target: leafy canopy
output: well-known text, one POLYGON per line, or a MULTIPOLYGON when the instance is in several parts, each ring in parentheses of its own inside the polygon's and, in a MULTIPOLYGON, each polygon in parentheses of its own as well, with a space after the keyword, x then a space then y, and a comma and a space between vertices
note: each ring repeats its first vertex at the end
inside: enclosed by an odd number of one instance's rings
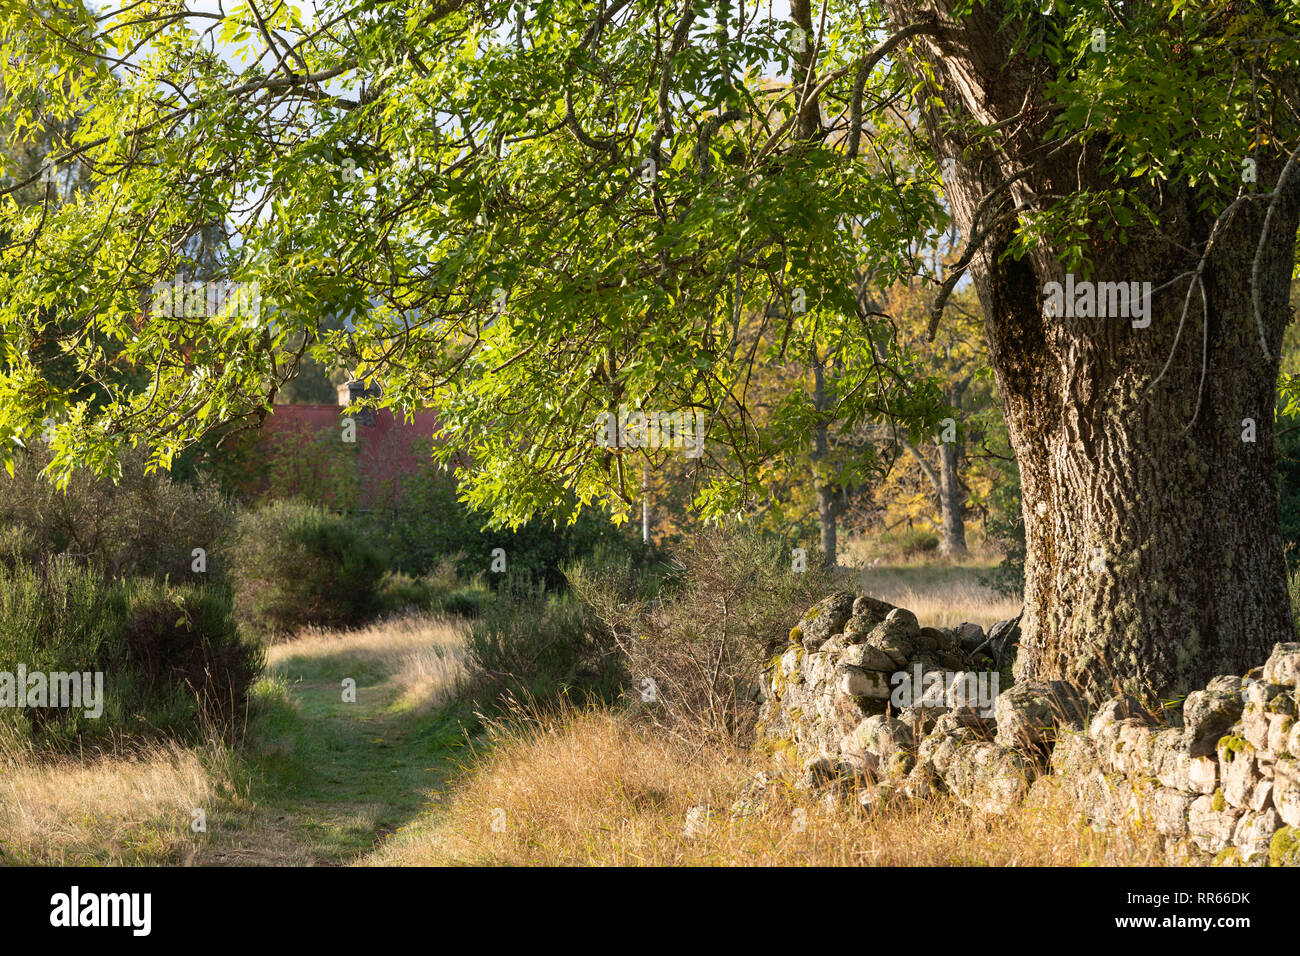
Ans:
MULTIPOLYGON (((157 466, 212 428, 262 415, 305 355, 382 383, 384 404, 437 407, 450 443, 473 460, 464 493, 511 524, 564 502, 629 504, 641 465, 656 466, 669 451, 601 448, 594 440, 597 414, 620 407, 705 413, 709 435, 697 506, 715 516, 741 507, 774 463, 807 446, 819 421, 897 421, 913 433, 942 417, 943 402, 887 320, 866 306, 864 283, 883 289, 923 271, 921 252, 948 226, 935 163, 915 116, 935 91, 907 80, 899 62, 912 37, 876 48, 889 31, 882 4, 833 2, 773 18, 764 7, 698 0, 500 0, 421 3, 321 0, 310 17, 284 0, 247 0, 224 9, 166 0, 88 8, 68 0, 0 0, 0 50, 6 64, 0 126, 15 143, 53 139, 56 163, 81 163, 80 187, 65 193, 9 162, 0 214, 0 455, 46 434, 57 479, 84 465, 112 474, 123 445, 145 444, 157 466), (834 353, 839 360, 833 408, 814 414, 801 396, 754 413, 754 369, 834 353), (163 315, 153 290, 178 279, 257 285, 260 312, 232 304, 163 315)), ((1062 138, 1102 139, 1116 188, 1061 198, 1021 220, 1026 245, 1049 233, 1083 256, 1088 236, 1150 213, 1123 185, 1185 176, 1205 185, 1205 203, 1221 202, 1243 151, 1278 134, 1246 122, 1293 46, 1235 41, 1299 30, 1293 5, 1248 6, 1226 30, 1227 4, 1056 2, 1050 17, 1018 0, 1002 4, 1024 54, 1049 65, 1062 138), (1086 42, 1096 26, 1110 31, 1113 56, 1088 56, 1086 42), (1227 83, 1239 67, 1261 82, 1227 83)))

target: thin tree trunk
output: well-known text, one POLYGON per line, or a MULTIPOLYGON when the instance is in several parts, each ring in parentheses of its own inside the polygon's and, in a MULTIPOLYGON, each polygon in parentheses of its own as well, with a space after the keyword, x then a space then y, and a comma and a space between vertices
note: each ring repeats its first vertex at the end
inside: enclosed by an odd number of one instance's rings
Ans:
POLYGON ((961 450, 956 442, 946 442, 939 445, 940 462, 938 495, 940 506, 942 536, 940 550, 943 555, 952 558, 963 557, 967 552, 964 523, 965 497, 960 481, 959 464, 961 450))
MULTIPOLYGON (((964 455, 963 431, 959 429, 953 441, 940 441, 939 497, 943 536, 940 552, 951 558, 959 558, 967 554, 964 522, 965 510, 965 492, 961 482, 960 463, 964 455)), ((949 404, 960 411, 962 400, 970 378, 957 380, 950 386, 947 397, 949 404)))
POLYGON ((910 442, 904 438, 900 440, 904 447, 916 460, 922 472, 933 486, 940 516, 941 537, 940 552, 947 556, 958 557, 967 553, 964 528, 964 494, 960 481, 959 469, 960 449, 955 443, 939 443, 939 470, 935 469, 934 465, 910 442))
POLYGON ((650 538, 650 506, 649 502, 650 492, 649 472, 647 468, 643 468, 642 483, 642 534, 643 544, 649 544, 650 538))
MULTIPOLYGON (((829 452, 828 423, 823 420, 815 429, 814 446, 811 456, 812 466, 811 470, 817 502, 820 531, 820 543, 826 566, 835 567, 837 560, 837 532, 836 525, 838 514, 833 484, 827 476, 826 460, 829 452)), ((815 356, 813 365, 814 377, 813 403, 819 414, 827 409, 828 402, 823 363, 815 356)))

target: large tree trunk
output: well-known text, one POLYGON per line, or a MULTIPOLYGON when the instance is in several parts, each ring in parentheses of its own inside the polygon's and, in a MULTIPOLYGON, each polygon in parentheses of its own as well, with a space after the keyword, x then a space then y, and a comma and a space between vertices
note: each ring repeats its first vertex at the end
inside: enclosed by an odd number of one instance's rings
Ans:
MULTIPOLYGON (((1124 247, 1096 238, 1087 251, 1095 281, 1151 282, 1150 326, 1135 328, 1131 319, 1044 316, 1045 283, 1066 281, 1059 251, 1043 245, 1020 262, 1005 255, 1013 222, 995 230, 974 261, 975 284, 985 312, 991 357, 1022 480, 1027 549, 1025 611, 1015 677, 1071 679, 1096 700, 1121 688, 1155 700, 1178 695, 1220 673, 1240 673, 1264 660, 1274 641, 1292 639, 1274 484, 1273 402, 1297 225, 1297 197, 1285 195, 1275 211, 1260 278, 1265 356, 1251 303, 1251 268, 1267 202, 1243 203, 1221 231, 1203 270, 1207 320, 1195 295, 1178 335, 1189 279, 1210 234, 1214 213, 1200 213, 1181 184, 1142 197, 1160 212, 1160 233, 1131 232, 1124 247), (1243 441, 1246 419, 1253 420, 1253 441, 1243 441)), ((925 119, 941 156, 959 158, 948 195, 963 233, 969 238, 979 202, 1013 176, 1025 175, 1004 191, 1008 203, 1024 206, 1106 183, 1095 162, 1103 148, 1044 150, 1052 114, 1041 95, 1047 67, 1024 56, 1010 59, 998 3, 987 3, 956 25, 916 41, 916 49, 934 71, 945 107, 925 119), (955 137, 953 118, 985 125, 1007 121, 994 138, 997 148, 955 137)), ((898 25, 914 22, 931 6, 913 0, 888 0, 898 25)), ((1270 191, 1282 166, 1260 164, 1259 190, 1270 191)))

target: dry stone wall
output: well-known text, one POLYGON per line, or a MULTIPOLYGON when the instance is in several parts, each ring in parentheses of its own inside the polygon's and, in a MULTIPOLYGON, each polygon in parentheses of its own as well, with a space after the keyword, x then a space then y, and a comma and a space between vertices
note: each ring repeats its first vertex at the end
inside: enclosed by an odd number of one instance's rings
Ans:
POLYGON ((1009 682, 1018 622, 1000 622, 987 633, 975 623, 952 628, 922 627, 911 612, 864 595, 840 592, 816 604, 790 633, 790 645, 772 662, 765 677, 761 727, 769 745, 796 761, 802 785, 854 797, 866 806, 945 792, 980 812, 1004 813, 1051 779, 1064 786, 1095 826, 1153 826, 1162 836, 1171 861, 1300 866, 1300 643, 1278 643, 1266 663, 1247 674, 1219 676, 1177 705, 1154 714, 1133 698, 1117 697, 1093 709, 1065 682, 1009 682))

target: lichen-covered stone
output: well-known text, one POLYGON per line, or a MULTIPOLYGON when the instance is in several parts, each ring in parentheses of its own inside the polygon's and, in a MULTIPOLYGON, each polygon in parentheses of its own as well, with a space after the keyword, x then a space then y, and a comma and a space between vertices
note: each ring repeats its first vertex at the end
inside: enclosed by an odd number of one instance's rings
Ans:
POLYGON ((1284 866, 1300 867, 1300 828, 1285 826, 1278 829, 1274 834, 1270 843, 1269 854, 1269 865, 1282 867, 1284 866))
POLYGON ((902 632, 907 633, 915 637, 921 632, 918 620, 915 614, 909 610, 900 607, 896 607, 886 615, 885 622, 893 626, 902 632))
POLYGON ((1228 676, 1214 679, 1206 689, 1194 691, 1186 696, 1183 709, 1184 727, 1186 731, 1190 753, 1195 757, 1207 756, 1213 753, 1220 737, 1224 735, 1241 716, 1244 706, 1241 690, 1241 678, 1228 676))
POLYGON ((982 812, 997 814, 1004 813, 1023 799, 1034 776, 1029 765, 1019 754, 990 742, 979 741, 960 745, 952 753, 942 777, 948 790, 966 805, 982 812))
POLYGON ((1184 839, 1188 834, 1188 814, 1190 806, 1198 797, 1177 789, 1162 787, 1155 791, 1152 801, 1152 821, 1158 833, 1178 839, 1184 839))
POLYGON ((1247 685, 1244 692, 1246 701, 1242 716, 1242 735, 1257 750, 1267 749, 1269 732, 1274 717, 1290 716, 1294 711, 1294 702, 1290 689, 1281 685, 1256 681, 1247 685))
POLYGON ((807 651, 818 651, 831 637, 842 632, 851 615, 855 601, 854 595, 848 592, 837 592, 814 605, 797 625, 801 633, 801 642, 807 651))
POLYGON ((1119 723, 1118 749, 1112 762, 1116 769, 1126 773, 1141 775, 1151 765, 1153 749, 1151 725, 1143 718, 1127 718, 1119 723))
POLYGON ((1089 736, 1095 741, 1105 726, 1130 718, 1144 718, 1148 716, 1145 710, 1137 699, 1127 695, 1108 700, 1101 705, 1089 720, 1088 729, 1089 736))
POLYGON ((1270 683, 1288 686, 1293 688, 1300 687, 1300 642, 1277 643, 1263 668, 1263 680, 1270 683))
POLYGON ((917 751, 918 763, 928 767, 942 779, 956 750, 965 744, 976 741, 978 737, 972 729, 961 727, 942 733, 936 732, 922 741, 917 751))
POLYGON ((911 799, 917 800, 929 798, 941 788, 942 784, 929 766, 918 762, 909 773, 906 778, 900 786, 900 792, 911 799))
POLYGON ((1287 741, 1290 730, 1295 724, 1295 719, 1291 715, 1283 714, 1270 714, 1269 719, 1268 731, 1266 735, 1263 749, 1276 754, 1285 754, 1287 750, 1287 741))
POLYGON ((913 739, 910 727, 899 719, 881 715, 873 715, 862 721, 855 729, 852 735, 855 742, 862 750, 872 754, 882 763, 898 752, 913 749, 913 739))
POLYGON ((885 621, 875 627, 866 638, 866 643, 884 652, 892 663, 894 669, 904 668, 920 653, 916 643, 920 633, 914 615, 902 609, 897 608, 887 616, 885 621))
POLYGON ((884 621, 890 612, 896 609, 896 606, 870 596, 863 595, 857 597, 854 601, 851 608, 851 622, 856 630, 868 631, 884 621))
POLYGON ((1233 835, 1232 842, 1240 851, 1243 862, 1252 863, 1266 858, 1273 836, 1282 824, 1280 817, 1272 808, 1257 812, 1249 811, 1243 814, 1236 824, 1233 835))
POLYGON ((1214 797, 1203 795, 1196 798, 1189 807, 1188 824, 1191 841, 1204 852, 1218 853, 1231 843, 1237 822, 1245 811, 1223 805, 1221 801, 1216 801, 1214 797))
POLYGON ((1153 733, 1151 739, 1151 768, 1160 784, 1164 787, 1185 791, 1192 790, 1189 778, 1189 773, 1192 759, 1186 745, 1183 729, 1169 728, 1153 733))
POLYGON ((991 718, 985 717, 977 711, 966 708, 944 710, 935 723, 933 733, 943 735, 959 728, 970 729, 976 737, 983 739, 992 739, 996 732, 996 722, 991 718))
POLYGON ((849 646, 840 657, 840 663, 864 670, 886 673, 893 673, 898 669, 894 659, 878 647, 865 643, 849 646))
POLYGON ((1245 808, 1251 804, 1257 786, 1263 781, 1257 770, 1255 750, 1243 737, 1226 737, 1221 740, 1218 754, 1222 777, 1222 787, 1225 799, 1234 807, 1245 808))
POLYGON ((923 628, 910 612, 873 599, 837 594, 813 607, 792 632, 790 646, 770 661, 758 719, 773 754, 788 754, 799 769, 796 786, 817 788, 839 805, 854 791, 865 794, 869 808, 946 791, 981 812, 1001 813, 1030 795, 1060 791, 1072 798, 1093 827, 1128 826, 1145 820, 1163 837, 1169 861, 1253 865, 1300 862, 1300 728, 1292 651, 1300 645, 1279 645, 1266 666, 1253 669, 1245 678, 1225 674, 1192 693, 1177 707, 1152 714, 1130 696, 1107 701, 1088 718, 1082 702, 1067 684, 1023 681, 997 697, 995 720, 979 714, 959 677, 970 667, 979 627, 923 628), (893 674, 901 669, 921 685, 896 714, 893 674), (1050 778, 1038 776, 1047 756, 1050 778))
POLYGON ((1020 615, 1016 618, 997 622, 989 630, 986 642, 981 651, 993 661, 995 667, 1000 670, 1012 666, 1015 660, 1017 644, 1021 633, 1019 625, 1020 615))
POLYGON ((1194 792, 1204 794, 1210 794, 1214 793, 1219 783, 1218 777, 1219 767, 1217 759, 1210 757, 1192 757, 1189 764, 1188 773, 1189 788, 1194 792))
POLYGON ((1062 776, 1074 776, 1096 767, 1098 763, 1096 744, 1085 735, 1077 733, 1066 733, 1059 739, 1051 754, 1050 767, 1053 773, 1062 776))
POLYGON ((879 767, 879 757, 863 748, 854 733, 843 735, 839 744, 839 762, 846 771, 859 780, 864 781, 874 780, 877 776, 879 767))
POLYGON ((984 631, 980 625, 969 622, 963 622, 954 629, 954 635, 959 647, 965 654, 969 655, 982 645, 986 639, 984 631))
POLYGON ((1284 822, 1290 827, 1300 827, 1300 760, 1289 757, 1276 759, 1273 770, 1273 785, 1272 800, 1275 808, 1284 822))
POLYGON ((1074 689, 1063 681, 1034 682, 1021 682, 998 696, 995 706, 995 715, 997 726, 996 741, 1000 746, 1028 751, 1049 748, 1057 737, 1058 728, 1065 726, 1081 727, 1084 713, 1082 701, 1074 689))
POLYGON ((915 705, 902 708, 897 714, 897 718, 908 727, 912 734, 914 741, 919 741, 933 732, 936 722, 943 714, 947 713, 947 709, 915 705))
POLYGON ((835 686, 840 693, 849 697, 888 700, 891 690, 887 676, 881 673, 841 664, 835 670, 835 686))

